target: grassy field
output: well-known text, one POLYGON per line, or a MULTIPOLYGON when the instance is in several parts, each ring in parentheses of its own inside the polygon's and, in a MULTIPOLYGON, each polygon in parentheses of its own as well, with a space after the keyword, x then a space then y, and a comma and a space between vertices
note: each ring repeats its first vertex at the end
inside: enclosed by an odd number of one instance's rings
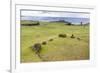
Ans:
POLYGON ((89 59, 89 26, 70 26, 63 24, 65 23, 51 22, 52 23, 46 22, 41 22, 39 26, 21 26, 21 62, 24 63, 36 62, 51 61, 60 61, 77 60, 85 60, 89 59), (41 58, 37 56, 35 52, 30 47, 34 45, 36 43, 40 43, 44 41, 47 41, 47 44, 46 45, 42 45, 42 49, 40 53, 41 57, 41 58), (65 38, 61 38, 57 36, 61 33, 63 33, 67 35, 67 37, 65 38), (71 38, 69 37, 73 34, 74 34, 75 38, 71 38), (51 38, 54 40, 52 41, 48 41, 48 39, 49 39, 51 38), (81 40, 76 39, 79 37, 81 40))

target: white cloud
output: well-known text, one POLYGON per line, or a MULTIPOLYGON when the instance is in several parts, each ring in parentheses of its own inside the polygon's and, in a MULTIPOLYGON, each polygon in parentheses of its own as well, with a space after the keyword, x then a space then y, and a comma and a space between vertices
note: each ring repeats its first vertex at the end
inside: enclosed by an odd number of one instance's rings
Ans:
POLYGON ((69 17, 82 18, 89 18, 90 16, 90 15, 85 13, 81 13, 67 12, 55 12, 51 11, 53 12, 47 11, 21 11, 21 16, 42 16, 46 17, 44 16, 51 17, 69 17))

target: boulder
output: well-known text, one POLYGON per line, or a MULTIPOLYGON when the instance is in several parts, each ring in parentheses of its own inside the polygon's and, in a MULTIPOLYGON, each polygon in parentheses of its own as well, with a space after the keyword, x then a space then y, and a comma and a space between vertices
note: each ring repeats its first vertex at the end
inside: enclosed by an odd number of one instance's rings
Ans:
POLYGON ((75 38, 75 37, 72 33, 71 38, 75 38))
POLYGON ((53 39, 49 39, 49 41, 53 41, 53 39))
POLYGON ((59 34, 58 36, 62 38, 66 38, 68 36, 65 34, 59 34))
POLYGON ((43 40, 42 45, 46 45, 47 43, 48 42, 44 41, 43 40))
POLYGON ((32 48, 36 53, 39 53, 41 49, 42 48, 40 43, 35 43, 32 48))

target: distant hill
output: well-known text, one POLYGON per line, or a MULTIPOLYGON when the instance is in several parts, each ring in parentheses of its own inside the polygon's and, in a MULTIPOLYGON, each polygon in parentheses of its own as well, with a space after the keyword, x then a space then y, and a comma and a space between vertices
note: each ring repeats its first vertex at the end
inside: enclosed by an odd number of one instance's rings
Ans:
POLYGON ((36 21, 40 21, 53 22, 62 22, 60 21, 67 22, 71 22, 73 24, 80 24, 80 22, 83 22, 83 24, 89 23, 90 21, 90 19, 88 18, 79 18, 65 17, 44 17, 30 16, 21 16, 21 20, 25 20, 36 21))

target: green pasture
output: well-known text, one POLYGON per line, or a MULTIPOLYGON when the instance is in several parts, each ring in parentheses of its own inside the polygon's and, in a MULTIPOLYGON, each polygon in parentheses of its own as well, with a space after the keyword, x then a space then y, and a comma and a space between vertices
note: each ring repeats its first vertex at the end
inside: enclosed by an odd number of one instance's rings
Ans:
POLYGON ((21 50, 20 54, 21 58, 21 63, 37 62, 52 61, 60 61, 77 60, 88 60, 89 58, 89 26, 79 26, 73 25, 69 26, 64 24, 65 23, 51 22, 40 22, 40 25, 36 26, 21 26, 21 46, 20 50, 21 50), (43 43, 41 42, 46 41, 47 43, 46 45, 42 45, 42 51, 41 49, 40 54, 41 58, 32 50, 31 46, 32 46, 36 43, 43 43), (61 38, 57 36, 60 34, 65 34, 68 36, 65 38, 61 38), (69 37, 73 34, 74 34, 75 38, 71 38, 69 37), (53 41, 49 41, 47 40, 51 39, 52 37, 53 41), (79 38, 80 38, 80 40, 76 39, 79 38))

